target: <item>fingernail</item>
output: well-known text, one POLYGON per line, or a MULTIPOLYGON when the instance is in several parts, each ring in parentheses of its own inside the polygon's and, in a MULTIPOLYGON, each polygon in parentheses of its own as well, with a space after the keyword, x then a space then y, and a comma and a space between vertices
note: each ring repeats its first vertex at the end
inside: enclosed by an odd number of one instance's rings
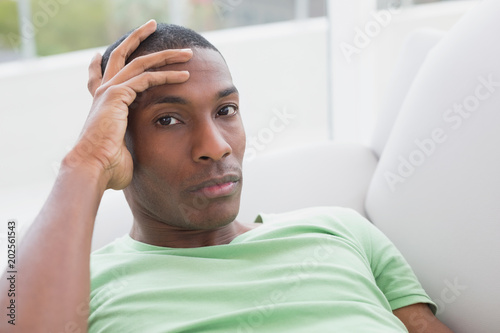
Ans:
POLYGON ((184 48, 186 49, 181 49, 181 51, 186 52, 192 52, 192 49, 188 48, 184 48))
POLYGON ((151 22, 155 22, 156 23, 155 19, 151 19, 144 24, 145 25, 147 25, 151 23, 151 22))

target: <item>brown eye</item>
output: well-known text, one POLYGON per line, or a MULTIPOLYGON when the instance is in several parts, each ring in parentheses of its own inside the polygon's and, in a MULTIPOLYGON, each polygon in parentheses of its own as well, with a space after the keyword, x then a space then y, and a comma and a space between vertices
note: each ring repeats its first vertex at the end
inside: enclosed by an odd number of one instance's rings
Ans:
POLYGON ((164 126, 174 125, 175 124, 180 123, 180 121, 173 117, 169 116, 163 116, 156 121, 159 125, 164 126))
POLYGON ((216 117, 223 116, 230 116, 236 114, 238 110, 236 106, 232 105, 229 105, 222 107, 217 113, 216 117))

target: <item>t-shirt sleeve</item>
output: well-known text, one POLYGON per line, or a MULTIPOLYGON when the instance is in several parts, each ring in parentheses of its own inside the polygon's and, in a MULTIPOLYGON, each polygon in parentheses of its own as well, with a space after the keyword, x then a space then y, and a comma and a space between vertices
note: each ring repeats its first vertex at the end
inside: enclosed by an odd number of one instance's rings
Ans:
POLYGON ((418 303, 427 303, 435 315, 437 310, 437 306, 426 293, 421 285, 412 269, 401 253, 395 246, 381 231, 368 221, 359 215, 360 220, 357 224, 357 229, 359 240, 366 254, 377 285, 384 294, 389 302, 392 310, 418 303))

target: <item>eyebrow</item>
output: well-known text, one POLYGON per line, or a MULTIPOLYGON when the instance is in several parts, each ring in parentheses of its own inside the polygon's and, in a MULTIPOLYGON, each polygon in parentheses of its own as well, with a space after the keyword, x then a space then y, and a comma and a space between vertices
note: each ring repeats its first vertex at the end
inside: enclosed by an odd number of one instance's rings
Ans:
MULTIPOLYGON (((150 103, 147 104, 149 105, 164 104, 176 104, 185 105, 189 104, 187 100, 181 97, 177 96, 163 96, 155 100, 150 103)), ((218 99, 221 99, 235 93, 239 93, 236 87, 234 85, 226 89, 219 91, 217 94, 218 99)))
POLYGON ((235 93, 239 93, 236 87, 234 85, 229 88, 221 91, 218 94, 218 98, 221 99, 235 93))
POLYGON ((176 96, 164 96, 150 103, 150 105, 161 104, 176 104, 187 105, 188 103, 186 99, 176 96))

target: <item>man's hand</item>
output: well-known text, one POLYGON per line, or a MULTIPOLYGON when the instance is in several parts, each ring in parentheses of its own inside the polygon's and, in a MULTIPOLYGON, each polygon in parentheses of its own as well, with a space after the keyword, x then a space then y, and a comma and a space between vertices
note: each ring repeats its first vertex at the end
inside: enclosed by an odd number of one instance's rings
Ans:
POLYGON ((183 83, 189 78, 189 73, 185 71, 148 71, 170 64, 188 61, 192 56, 192 50, 166 50, 137 57, 126 65, 126 60, 134 52, 141 42, 156 30, 156 21, 149 21, 129 35, 111 54, 104 75, 101 75, 101 57, 98 53, 92 61, 89 67, 89 77, 88 88, 94 99, 88 118, 77 143, 74 148, 64 160, 69 167, 80 166, 90 167, 93 171, 97 171, 99 176, 104 176, 106 188, 123 189, 130 183, 132 177, 133 165, 131 156, 125 145, 124 138, 127 125, 128 107, 135 99, 138 93, 142 92, 151 87, 170 83, 183 83))

